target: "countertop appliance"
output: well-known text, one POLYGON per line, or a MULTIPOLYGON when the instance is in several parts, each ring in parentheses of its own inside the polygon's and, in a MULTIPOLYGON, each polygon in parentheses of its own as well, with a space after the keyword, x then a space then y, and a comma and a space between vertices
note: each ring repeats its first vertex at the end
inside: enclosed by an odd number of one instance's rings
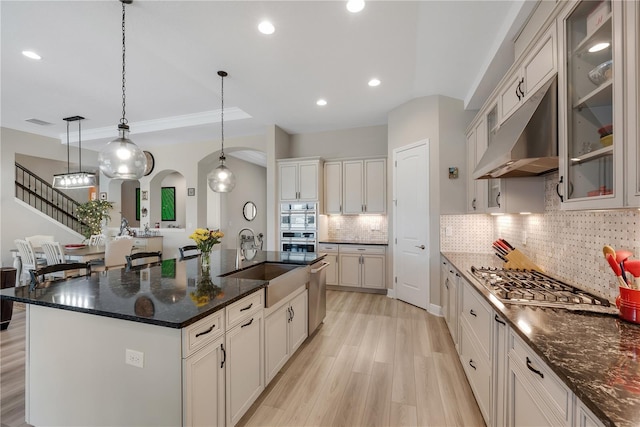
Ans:
POLYGON ((471 273, 475 279, 499 300, 504 303, 563 308, 577 310, 618 313, 607 299, 594 295, 537 271, 479 267, 471 267, 471 273))
POLYGON ((321 260, 321 261, 315 263, 310 266, 310 276, 308 286, 308 334, 311 335, 323 321, 326 315, 326 272, 325 270, 330 264, 321 260))

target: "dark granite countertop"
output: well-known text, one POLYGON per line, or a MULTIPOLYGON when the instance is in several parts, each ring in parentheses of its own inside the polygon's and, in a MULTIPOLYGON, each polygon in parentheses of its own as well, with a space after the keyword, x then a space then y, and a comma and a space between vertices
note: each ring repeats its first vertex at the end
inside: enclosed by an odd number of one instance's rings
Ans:
POLYGON ((614 426, 640 426, 640 326, 623 320, 616 315, 578 312, 561 309, 506 304, 501 307, 489 298, 489 291, 478 283, 470 273, 471 266, 502 266, 500 260, 492 254, 454 253, 442 253, 466 280, 478 290, 498 313, 509 323, 511 328, 530 346, 605 425, 614 426), (531 331, 526 331, 518 325, 519 321, 528 324, 531 331))
POLYGON ((318 243, 339 244, 366 245, 379 245, 388 246, 388 241, 377 240, 355 239, 323 239, 318 241, 320 242, 318 243))
MULTIPOLYGON (((211 268, 206 287, 202 287, 204 283, 199 258, 187 260, 164 260, 161 266, 156 266, 141 270, 128 272, 124 269, 115 269, 102 273, 93 273, 89 276, 61 281, 31 292, 27 286, 3 289, 0 293, 1 298, 20 302, 87 313, 174 328, 182 328, 266 286, 266 281, 221 277, 217 276, 235 271, 235 250, 212 251, 211 268), (208 295, 204 298, 198 298, 204 294, 208 295)), ((324 255, 312 253, 294 253, 265 251, 258 253, 254 260, 242 262, 243 269, 266 262, 308 265, 322 259, 324 255)))

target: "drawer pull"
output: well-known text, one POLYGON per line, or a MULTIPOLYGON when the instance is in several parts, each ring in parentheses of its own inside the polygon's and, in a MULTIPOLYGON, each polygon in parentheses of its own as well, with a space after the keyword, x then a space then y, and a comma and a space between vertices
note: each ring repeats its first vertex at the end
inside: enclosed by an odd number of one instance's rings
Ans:
POLYGON ((475 370, 477 370, 476 366, 473 364, 473 360, 471 358, 469 361, 469 365, 475 370))
POLYGON ((253 303, 251 303, 246 307, 239 310, 240 311, 244 311, 248 310, 252 307, 253 303))
POLYGON ((241 324, 241 328, 243 328, 247 326, 251 325, 254 319, 252 318, 250 321, 242 325, 241 324))
POLYGON ((470 309, 470 311, 469 311, 472 316, 477 317, 477 314, 472 310, 474 309, 470 309))
POLYGON ((221 349, 223 353, 223 360, 221 362, 221 369, 223 368, 226 361, 226 351, 222 342, 221 344, 221 349))
POLYGON ((197 338, 203 335, 205 335, 209 333, 214 329, 216 325, 214 323, 210 328, 205 331, 198 333, 194 336, 197 338))
POLYGON ((503 325, 506 325, 506 323, 497 316, 497 313, 494 317, 494 320, 499 323, 503 325))
POLYGON ((533 372, 537 374, 542 378, 544 378, 544 374, 539 370, 535 369, 532 365, 531 361, 527 356, 526 359, 526 364, 528 369, 533 372))

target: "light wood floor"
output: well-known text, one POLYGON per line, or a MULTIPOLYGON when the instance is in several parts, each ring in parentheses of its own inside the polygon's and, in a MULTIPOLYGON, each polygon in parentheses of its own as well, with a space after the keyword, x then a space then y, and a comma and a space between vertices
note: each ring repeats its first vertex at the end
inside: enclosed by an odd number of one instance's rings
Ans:
MULTIPOLYGON (((382 295, 335 291, 327 291, 327 317, 317 334, 307 341, 276 377, 238 425, 247 426, 485 426, 464 374, 443 319, 430 315, 423 310, 382 295)), ((9 329, 0 332, 0 427, 25 427, 24 418, 24 311, 15 310, 9 329)))
POLYGON ((258 400, 237 425, 244 427, 255 426, 484 426, 484 422, 463 371, 444 320, 413 306, 381 295, 350 292, 327 291, 327 317, 317 334, 307 341, 270 384, 258 400))

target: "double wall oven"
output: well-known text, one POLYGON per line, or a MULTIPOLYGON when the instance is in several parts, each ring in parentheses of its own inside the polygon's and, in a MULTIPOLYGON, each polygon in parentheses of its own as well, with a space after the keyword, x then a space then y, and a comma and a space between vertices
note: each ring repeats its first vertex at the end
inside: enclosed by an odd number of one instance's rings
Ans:
POLYGON ((281 203, 280 208, 280 250, 286 252, 316 252, 317 242, 317 203, 281 203))

